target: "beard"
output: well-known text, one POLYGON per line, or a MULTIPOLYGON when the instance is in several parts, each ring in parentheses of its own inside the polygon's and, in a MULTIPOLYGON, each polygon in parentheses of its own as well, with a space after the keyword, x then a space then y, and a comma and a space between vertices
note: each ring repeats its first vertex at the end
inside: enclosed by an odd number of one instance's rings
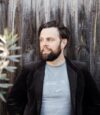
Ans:
POLYGON ((48 53, 44 54, 43 53, 43 49, 40 53, 41 60, 42 59, 45 61, 53 61, 58 58, 61 53, 61 50, 60 45, 57 49, 57 51, 55 52, 51 49, 46 48, 51 52, 47 54, 48 53))

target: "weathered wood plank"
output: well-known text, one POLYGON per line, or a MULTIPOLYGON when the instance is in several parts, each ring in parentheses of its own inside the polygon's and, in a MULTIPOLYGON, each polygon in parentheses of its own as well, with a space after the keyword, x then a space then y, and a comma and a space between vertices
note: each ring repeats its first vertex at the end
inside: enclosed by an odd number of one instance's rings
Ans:
MULTIPOLYGON (((30 59, 27 55, 25 59, 25 57, 30 51, 34 50, 33 60, 38 60, 39 49, 38 48, 38 38, 37 31, 41 23, 56 19, 56 20, 61 21, 67 26, 70 28, 72 35, 71 45, 69 47, 67 51, 66 49, 67 54, 70 58, 88 62, 91 73, 94 75, 95 71, 96 62, 99 60, 100 56, 99 57, 100 48, 98 47, 100 42, 99 41, 99 32, 100 24, 99 20, 100 10, 100 0, 95 0, 97 1, 91 0, 79 0, 81 1, 75 0, 71 0, 73 1, 67 0, 48 0, 48 2, 45 0, 29 0, 27 3, 27 0, 9 0, 8 9, 8 17, 6 17, 6 21, 10 30, 18 32, 20 38, 20 42, 19 43, 22 47, 21 54, 22 52, 23 57, 21 60, 21 64, 23 64, 30 59), (74 52, 72 52, 73 50, 74 48, 74 52)), ((1 13, 0 14, 1 16, 2 14, 1 23, 1 28, 3 29, 5 15, 1 13)), ((1 9, 3 10, 3 1, 1 9)))

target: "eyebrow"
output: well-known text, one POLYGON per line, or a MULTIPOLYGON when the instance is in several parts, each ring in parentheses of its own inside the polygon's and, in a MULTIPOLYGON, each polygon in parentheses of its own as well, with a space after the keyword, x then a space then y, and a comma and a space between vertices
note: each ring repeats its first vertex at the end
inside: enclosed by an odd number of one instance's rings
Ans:
MULTIPOLYGON (((56 39, 53 37, 48 37, 45 39, 56 39)), ((43 39, 43 37, 39 37, 39 39, 43 39)))

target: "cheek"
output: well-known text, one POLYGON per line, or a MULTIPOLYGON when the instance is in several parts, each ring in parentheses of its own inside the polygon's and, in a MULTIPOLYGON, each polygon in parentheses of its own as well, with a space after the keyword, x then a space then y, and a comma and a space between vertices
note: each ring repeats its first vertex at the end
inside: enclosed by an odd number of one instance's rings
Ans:
POLYGON ((43 50, 43 45, 41 44, 39 44, 40 51, 42 48, 43 50))
POLYGON ((39 45, 40 47, 40 51, 41 50, 45 48, 48 48, 54 51, 56 51, 60 45, 60 43, 58 42, 51 42, 53 43, 49 43, 45 45, 42 44, 44 43, 40 43, 39 45))
POLYGON ((53 51, 56 52, 60 49, 61 49, 61 45, 59 44, 55 45, 53 45, 52 48, 53 51))

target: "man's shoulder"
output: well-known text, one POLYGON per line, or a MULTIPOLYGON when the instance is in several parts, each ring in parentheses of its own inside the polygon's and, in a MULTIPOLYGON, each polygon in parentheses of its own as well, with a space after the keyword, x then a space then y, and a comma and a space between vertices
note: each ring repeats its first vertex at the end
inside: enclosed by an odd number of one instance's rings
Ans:
POLYGON ((28 63, 24 64, 22 68, 24 68, 24 70, 31 71, 35 70, 43 66, 45 63, 44 61, 38 60, 40 61, 35 61, 28 63))
POLYGON ((71 60, 71 63, 76 67, 81 69, 86 68, 87 68, 87 63, 85 62, 83 62, 75 60, 71 60))
POLYGON ((71 60, 67 59, 67 63, 76 71, 89 69, 88 68, 88 66, 86 62, 84 62, 76 60, 71 60))
POLYGON ((31 76, 29 75, 31 75, 39 69, 39 67, 42 67, 43 66, 43 62, 42 61, 39 61, 35 62, 26 63, 22 66, 18 67, 20 68, 18 74, 17 75, 18 77, 16 78, 26 78, 30 79, 31 76), (27 78, 27 76, 28 76, 28 77, 27 78), (29 78, 29 76, 30 76, 30 77, 29 78))

